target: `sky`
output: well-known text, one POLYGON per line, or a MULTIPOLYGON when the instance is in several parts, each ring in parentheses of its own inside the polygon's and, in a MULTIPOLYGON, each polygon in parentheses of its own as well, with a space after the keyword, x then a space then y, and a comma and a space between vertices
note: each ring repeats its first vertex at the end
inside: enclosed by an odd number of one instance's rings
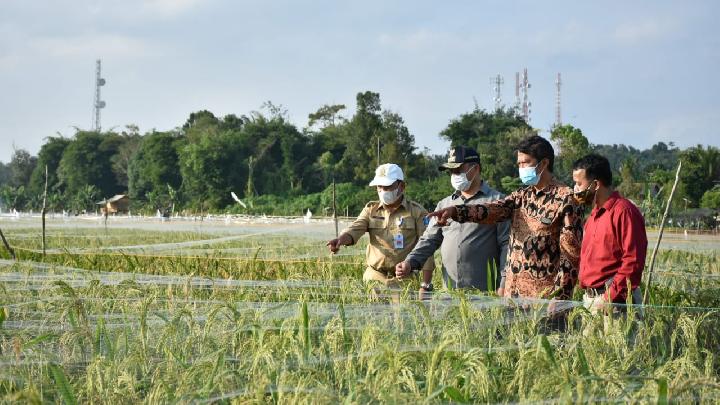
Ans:
POLYGON ((481 108, 494 109, 491 76, 503 75, 502 102, 514 105, 515 72, 528 68, 531 124, 546 136, 555 119, 555 76, 562 73, 562 122, 579 127, 593 144, 622 143, 644 149, 662 140, 683 147, 699 144, 720 146, 718 129, 720 53, 719 1, 477 1, 366 1, 124 0, 0 0, 0 161, 8 162, 15 147, 36 154, 47 136, 72 136, 76 128, 91 129, 96 59, 101 59, 105 84, 101 98, 108 103, 101 116, 102 129, 123 130, 127 124, 139 125, 141 132, 169 130, 182 125, 191 112, 206 109, 218 116, 247 114, 269 101, 283 106, 298 129, 307 126, 307 116, 325 104, 346 104, 348 118, 355 109, 355 94, 368 90, 380 93, 383 108, 401 114, 420 148, 443 154, 450 145, 438 135, 452 119, 473 109, 476 101, 481 108))

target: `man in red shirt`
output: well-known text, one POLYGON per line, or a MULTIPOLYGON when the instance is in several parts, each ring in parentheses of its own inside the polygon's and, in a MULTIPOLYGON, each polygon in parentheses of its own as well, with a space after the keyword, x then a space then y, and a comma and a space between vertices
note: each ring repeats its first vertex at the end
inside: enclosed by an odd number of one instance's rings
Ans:
POLYGON ((579 280, 581 286, 585 291, 583 299, 585 305, 595 314, 606 302, 625 303, 628 291, 629 280, 633 304, 641 304, 642 298, 639 287, 645 263, 647 247, 647 239, 643 216, 634 204, 612 188, 612 173, 609 162, 605 157, 595 154, 590 154, 576 161, 573 166, 574 195, 578 203, 589 205, 592 210, 584 226, 584 235, 581 246, 579 280))

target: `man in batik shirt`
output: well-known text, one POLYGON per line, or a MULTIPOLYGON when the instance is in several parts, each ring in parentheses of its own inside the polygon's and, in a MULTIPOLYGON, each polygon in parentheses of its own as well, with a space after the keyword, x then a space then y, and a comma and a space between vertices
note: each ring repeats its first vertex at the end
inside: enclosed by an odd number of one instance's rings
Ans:
POLYGON ((553 178, 554 152, 551 144, 542 137, 532 136, 517 145, 517 161, 520 178, 526 186, 501 200, 486 204, 453 206, 431 213, 428 217, 436 217, 439 225, 446 225, 449 220, 490 224, 512 219, 508 257, 502 273, 498 294, 507 297, 549 298, 570 299, 577 280, 582 232, 581 218, 582 212, 573 198, 573 190, 553 178))

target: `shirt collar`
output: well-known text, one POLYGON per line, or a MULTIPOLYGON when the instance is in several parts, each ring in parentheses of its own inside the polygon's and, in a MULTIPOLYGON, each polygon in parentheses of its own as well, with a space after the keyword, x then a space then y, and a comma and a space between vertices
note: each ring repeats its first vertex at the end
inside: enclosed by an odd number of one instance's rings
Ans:
MULTIPOLYGON (((400 206, 399 205, 398 209, 402 207, 406 209, 407 210, 409 210, 409 201, 406 197, 404 193, 403 192, 402 198, 401 196, 402 200, 400 206)), ((381 202, 378 207, 378 210, 385 210, 385 205, 381 202)))
POLYGON ((602 207, 598 208, 594 208, 591 213, 593 215, 607 211, 611 210, 618 201, 620 198, 618 191, 613 191, 606 202, 604 203, 602 207))
POLYGON ((553 174, 550 181, 546 187, 542 189, 537 189, 533 186, 528 186, 528 190, 539 196, 540 195, 554 192, 555 189, 564 185, 558 181, 553 174))

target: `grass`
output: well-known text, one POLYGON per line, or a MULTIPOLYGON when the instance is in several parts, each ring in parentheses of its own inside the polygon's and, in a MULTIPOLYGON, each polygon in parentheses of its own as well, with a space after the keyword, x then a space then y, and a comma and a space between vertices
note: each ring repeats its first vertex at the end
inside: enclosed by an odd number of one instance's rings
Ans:
MULTIPOLYGON (((0 265, 0 402, 60 403, 199 402, 241 403, 494 402, 552 402, 716 403, 720 395, 720 328, 720 265, 716 254, 661 252, 651 304, 642 322, 620 319, 607 323, 576 305, 569 315, 568 331, 560 333, 547 326, 543 301, 524 307, 510 307, 496 297, 477 291, 441 291, 428 301, 418 301, 414 291, 405 291, 397 296, 373 296, 362 282, 362 245, 350 251, 351 255, 332 259, 316 251, 320 237, 277 235, 213 243, 199 256, 152 255, 141 252, 74 252, 73 248, 121 246, 213 239, 219 236, 200 233, 118 232, 111 238, 94 238, 104 230, 58 230, 52 246, 61 250, 44 258, 34 251, 38 244, 28 237, 19 263, 0 265), (262 258, 251 250, 212 253, 212 249, 235 249, 249 247, 281 253, 277 259, 262 258), (309 260, 287 260, 285 245, 308 246, 291 253, 315 256, 309 260), (87 245, 86 239, 98 240, 96 245, 87 245)), ((32 229, 16 228, 7 233, 11 242, 20 234, 32 234, 32 229)), ((437 271, 435 285, 442 285, 437 271)))

